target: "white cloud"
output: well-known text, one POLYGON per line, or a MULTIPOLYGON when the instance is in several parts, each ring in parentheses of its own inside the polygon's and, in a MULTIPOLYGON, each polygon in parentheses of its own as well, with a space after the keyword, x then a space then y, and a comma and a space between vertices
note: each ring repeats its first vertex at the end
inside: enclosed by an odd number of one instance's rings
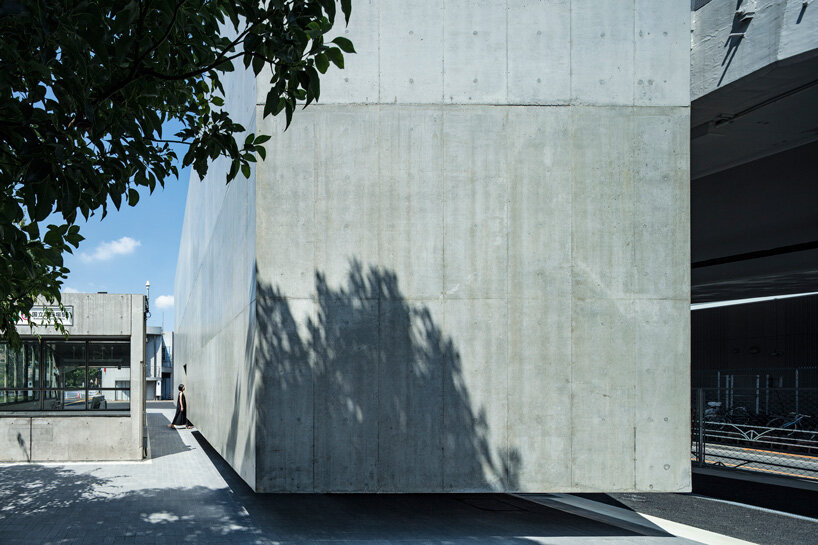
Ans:
POLYGON ((142 242, 129 237, 125 236, 120 239, 101 243, 91 254, 86 253, 80 254, 80 258, 85 262, 102 261, 107 261, 117 256, 130 254, 134 252, 136 248, 140 246, 142 242))
POLYGON ((63 293, 79 293, 79 290, 76 289, 71 287, 65 286, 67 287, 62 288, 61 291, 63 293))
POLYGON ((162 309, 168 309, 174 306, 174 295, 159 295, 155 300, 155 304, 157 308, 162 309))

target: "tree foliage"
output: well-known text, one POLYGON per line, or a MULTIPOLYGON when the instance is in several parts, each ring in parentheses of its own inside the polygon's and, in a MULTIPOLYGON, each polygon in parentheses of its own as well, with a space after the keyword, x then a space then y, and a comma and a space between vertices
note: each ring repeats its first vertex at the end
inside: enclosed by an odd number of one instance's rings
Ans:
POLYGON ((61 285, 68 272, 63 263, 63 254, 77 248, 82 238, 76 220, 108 212, 108 206, 136 205, 140 186, 153 190, 172 174, 178 177, 174 142, 188 145, 182 162, 204 177, 212 160, 224 155, 230 162, 227 183, 242 173, 249 177, 250 163, 266 156, 263 144, 270 136, 250 134, 223 108, 226 95, 221 76, 235 69, 251 69, 257 77, 266 66, 270 69, 270 89, 262 112, 265 117, 283 112, 288 126, 298 104, 308 105, 320 97, 320 76, 333 64, 343 69, 344 53, 354 53, 352 43, 345 38, 325 39, 339 13, 348 23, 352 0, 23 0, 0 0, 0 271, 0 335, 17 344, 14 322, 40 298, 59 303, 61 285), (172 135, 163 134, 163 126, 172 121, 182 128, 172 135))

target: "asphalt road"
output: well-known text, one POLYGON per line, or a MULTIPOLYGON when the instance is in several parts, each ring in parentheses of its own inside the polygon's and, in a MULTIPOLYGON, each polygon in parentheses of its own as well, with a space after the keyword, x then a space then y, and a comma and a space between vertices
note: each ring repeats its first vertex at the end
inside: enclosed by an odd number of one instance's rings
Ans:
POLYGON ((818 520, 737 503, 723 501, 694 494, 675 494, 663 493, 641 494, 626 493, 624 494, 581 494, 580 496, 619 507, 627 508, 640 513, 665 519, 763 545, 810 545, 818 543, 818 520))

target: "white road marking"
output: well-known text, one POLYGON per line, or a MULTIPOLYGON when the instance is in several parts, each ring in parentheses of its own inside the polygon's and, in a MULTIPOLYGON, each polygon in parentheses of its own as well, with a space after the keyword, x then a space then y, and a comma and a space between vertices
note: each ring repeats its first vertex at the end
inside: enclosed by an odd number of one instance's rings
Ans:
POLYGON ((755 543, 660 518, 613 506, 568 494, 550 494, 543 498, 538 498, 527 495, 520 495, 522 498, 552 507, 559 508, 559 504, 601 516, 601 521, 606 522, 605 518, 616 520, 655 531, 660 530, 675 536, 708 545, 758 545, 755 543))
POLYGON ((697 498, 709 501, 727 504, 749 509, 765 512, 773 514, 802 520, 810 522, 818 523, 818 519, 801 515, 794 514, 772 509, 751 505, 715 498, 693 494, 697 498))
POLYGON ((755 543, 735 538, 687 525, 640 513, 639 515, 671 534, 680 537, 701 543, 705 545, 756 545, 755 543))

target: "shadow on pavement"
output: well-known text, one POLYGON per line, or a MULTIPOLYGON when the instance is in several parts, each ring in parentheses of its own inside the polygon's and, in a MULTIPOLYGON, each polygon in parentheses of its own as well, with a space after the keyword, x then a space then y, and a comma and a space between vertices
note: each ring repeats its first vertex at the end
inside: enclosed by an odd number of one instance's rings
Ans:
POLYGON ((22 545, 54 543, 171 543, 180 541, 196 543, 246 543, 265 544, 270 542, 261 536, 233 500, 229 490, 202 487, 149 489, 126 491, 112 490, 108 480, 56 466, 20 465, 0 467, 0 496, 3 500, 0 519, 0 541, 5 545, 22 545))
POLYGON ((266 535, 289 541, 334 540, 375 540, 379 542, 434 541, 478 541, 482 543, 534 543, 533 537, 632 537, 648 535, 574 515, 506 494, 256 494, 219 455, 199 432, 192 433, 235 495, 235 499, 245 507, 255 525, 266 535))
POLYGON ((156 459, 161 457, 191 450, 182 440, 177 430, 168 428, 170 421, 164 414, 153 412, 147 412, 147 419, 148 431, 150 439, 150 455, 151 459, 156 459))

